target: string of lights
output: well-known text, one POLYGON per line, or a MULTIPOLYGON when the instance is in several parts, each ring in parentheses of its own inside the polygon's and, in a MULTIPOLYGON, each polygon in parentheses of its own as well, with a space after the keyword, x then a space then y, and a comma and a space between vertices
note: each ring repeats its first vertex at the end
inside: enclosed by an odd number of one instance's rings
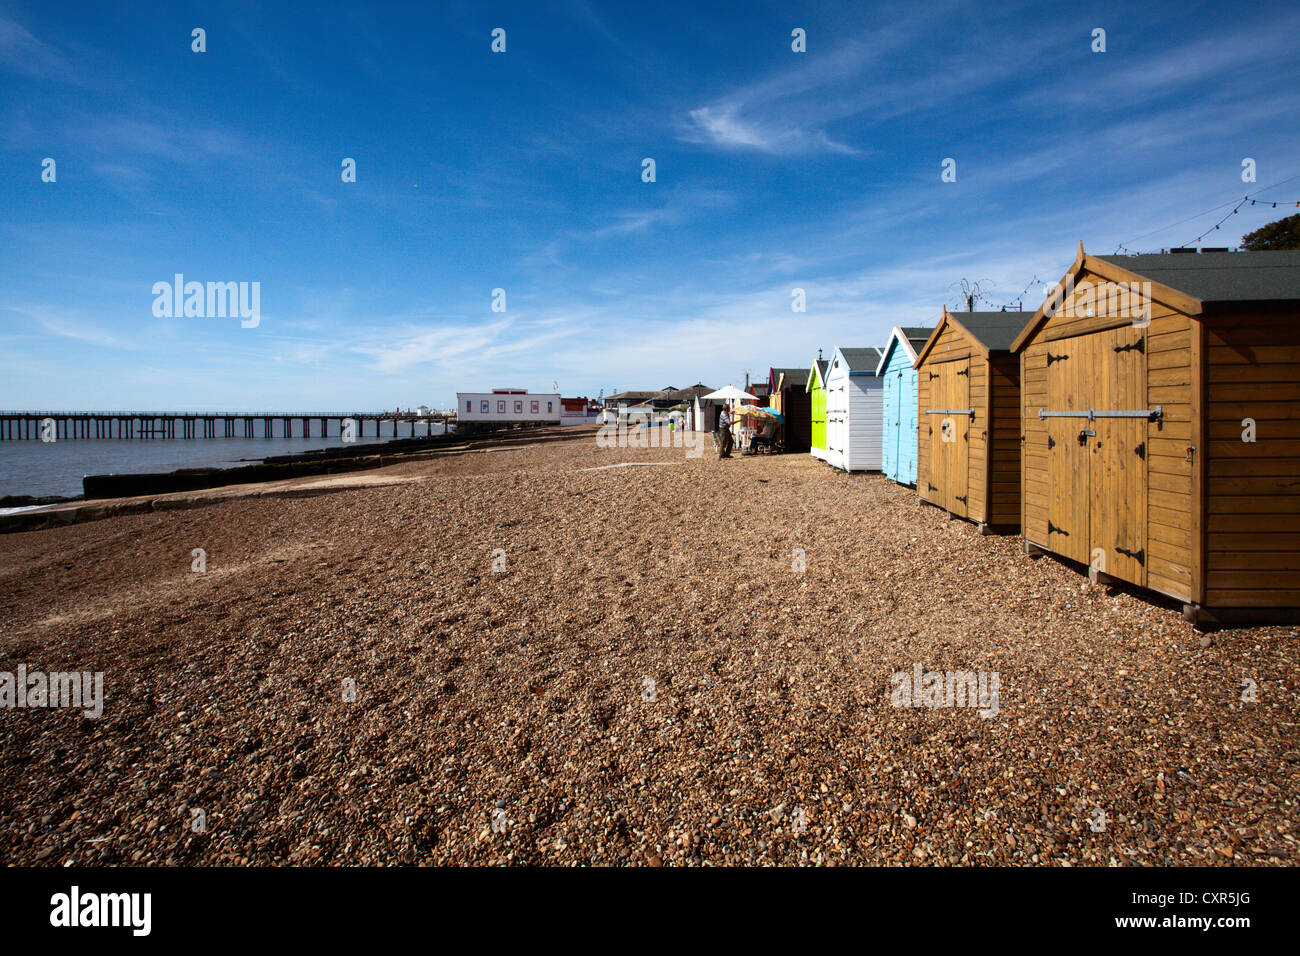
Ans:
MULTIPOLYGON (((1273 208, 1300 208, 1300 201, 1263 199, 1260 194, 1298 178, 1298 174, 1263 188, 1252 196, 1248 193, 1240 201, 1223 203, 1203 212, 1134 238, 1129 244, 1121 244, 1116 247, 1116 254, 1132 254, 1131 243, 1201 217, 1228 206, 1233 206, 1213 227, 1203 230, 1193 243, 1200 244, 1206 236, 1217 230, 1241 209, 1247 206, 1263 206, 1273 208)), ((950 292, 960 287, 960 294, 955 297, 954 306, 959 309, 971 307, 977 302, 982 303, 993 311, 1011 311, 1013 306, 1018 310, 1023 308, 1024 299, 1032 289, 1041 284, 1046 289, 1050 284, 1035 273, 1020 294, 1004 302, 994 302, 981 288, 981 284, 993 284, 991 280, 986 279, 970 284, 965 278, 949 286, 950 292)), ((1193 244, 1187 242, 1184 247, 1193 244)))
MULTIPOLYGON (((1024 299, 1029 293, 1032 288, 1041 283, 1045 284, 1036 273, 1026 285, 1020 294, 999 305, 991 302, 988 304, 995 310, 1012 311, 1011 307, 1016 305, 1016 310, 1022 310, 1024 299)), ((988 302, 987 297, 983 300, 988 302)))
POLYGON ((1229 219, 1247 205, 1255 205, 1287 208, 1291 207, 1300 208, 1300 201, 1285 201, 1259 198, 1262 193, 1299 178, 1300 174, 1296 174, 1258 190, 1254 195, 1248 194, 1238 201, 1222 203, 1203 212, 1136 237, 1128 242, 1119 244, 1116 248, 1116 254, 1129 254, 1133 252, 1130 245, 1138 240, 1158 233, 1209 214, 1228 206, 1233 206, 1213 227, 1203 230, 1193 243, 1185 243, 1184 247, 1189 245, 1200 244, 1205 236, 1217 230, 1229 219))
POLYGON ((964 279, 949 286, 950 293, 959 288, 961 292, 952 299, 952 306, 959 311, 974 307, 974 303, 983 303, 989 311, 1022 311, 1024 299, 1034 287, 1041 284, 1046 288, 1049 284, 1036 273, 1026 285, 1020 294, 1005 301, 995 301, 981 288, 982 284, 995 285, 991 279, 985 279, 972 283, 964 279))

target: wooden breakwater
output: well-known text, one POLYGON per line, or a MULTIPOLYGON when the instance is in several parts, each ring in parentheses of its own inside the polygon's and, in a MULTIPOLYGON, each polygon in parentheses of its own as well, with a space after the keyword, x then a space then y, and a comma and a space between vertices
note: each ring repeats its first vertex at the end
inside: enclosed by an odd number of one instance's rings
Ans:
MULTIPOLYGON (((158 475, 91 476, 96 495, 0 516, 0 533, 31 531, 125 515, 205 506, 221 498, 186 498, 184 493, 232 486, 360 471, 494 447, 562 441, 589 440, 592 432, 585 428, 528 425, 477 430, 473 436, 436 436, 432 439, 404 439, 383 444, 381 453, 375 453, 373 445, 349 449, 332 449, 299 455, 279 456, 262 464, 220 469, 190 469, 158 475), (521 435, 523 430, 537 434, 521 435)), ((292 495, 302 494, 291 485, 266 493, 292 495)), ((316 489, 308 493, 328 493, 337 489, 316 489)))
POLYGON ((292 478, 343 473, 380 467, 419 456, 421 452, 435 451, 458 445, 468 447, 512 431, 536 426, 523 425, 452 432, 426 437, 390 440, 380 445, 345 446, 270 457, 258 463, 232 467, 189 468, 163 473, 87 475, 83 479, 83 497, 88 500, 201 490, 229 485, 275 481, 292 478))

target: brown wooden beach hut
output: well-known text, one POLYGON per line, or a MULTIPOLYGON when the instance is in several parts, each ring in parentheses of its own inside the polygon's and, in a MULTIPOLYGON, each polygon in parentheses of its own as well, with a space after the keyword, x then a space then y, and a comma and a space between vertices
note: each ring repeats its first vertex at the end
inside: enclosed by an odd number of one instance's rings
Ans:
POLYGON ((1019 356, 1023 386, 1024 461, 1022 495, 1026 550, 1042 549, 1089 565, 1091 574, 1138 585, 1180 600, 1189 621, 1271 616, 1300 607, 1300 251, 1173 253, 1127 256, 1090 256, 1080 244, 1074 265, 1012 344, 1019 356))
POLYGON ((809 369, 771 368, 769 372, 770 404, 784 417, 783 436, 784 449, 788 452, 808 452, 810 448, 811 428, 811 400, 807 388, 809 369))
POLYGON ((917 490, 922 500, 978 523, 981 531, 1018 529, 1020 519, 1020 437, 1019 366, 1009 347, 1024 324, 1024 313, 992 312, 947 313, 947 309, 916 359, 918 402, 917 490))

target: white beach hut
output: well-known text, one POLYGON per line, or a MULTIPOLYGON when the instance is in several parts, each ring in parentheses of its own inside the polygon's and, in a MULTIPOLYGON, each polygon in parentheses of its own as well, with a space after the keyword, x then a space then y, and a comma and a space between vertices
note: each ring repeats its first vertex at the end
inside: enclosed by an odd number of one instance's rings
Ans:
POLYGON ((880 348, 836 348, 827 370, 826 383, 826 426, 827 452, 825 460, 834 467, 847 471, 880 471, 882 455, 882 378, 876 374, 882 357, 880 348))

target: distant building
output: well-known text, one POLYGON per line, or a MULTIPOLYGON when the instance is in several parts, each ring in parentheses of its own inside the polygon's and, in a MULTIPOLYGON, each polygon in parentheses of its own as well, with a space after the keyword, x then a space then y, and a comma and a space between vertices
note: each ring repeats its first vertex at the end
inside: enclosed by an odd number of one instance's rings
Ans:
POLYGON ((600 405, 586 397, 577 397, 573 398, 561 398, 561 424, 579 424, 594 423, 601 409, 600 405))
POLYGON ((604 407, 608 409, 616 409, 621 406, 638 406, 649 403, 654 407, 670 408, 673 402, 666 399, 663 391, 643 390, 635 390, 616 393, 605 397, 603 401, 604 407))
POLYGON ((663 412, 680 406, 685 410, 693 410, 697 397, 714 390, 700 383, 681 390, 671 385, 659 390, 626 391, 604 397, 603 404, 606 409, 617 409, 621 406, 627 407, 629 414, 637 416, 648 416, 656 412, 663 412))
POLYGON ((457 392, 457 418, 460 423, 561 423, 563 416, 563 400, 559 394, 530 394, 525 389, 499 388, 487 393, 457 392))

